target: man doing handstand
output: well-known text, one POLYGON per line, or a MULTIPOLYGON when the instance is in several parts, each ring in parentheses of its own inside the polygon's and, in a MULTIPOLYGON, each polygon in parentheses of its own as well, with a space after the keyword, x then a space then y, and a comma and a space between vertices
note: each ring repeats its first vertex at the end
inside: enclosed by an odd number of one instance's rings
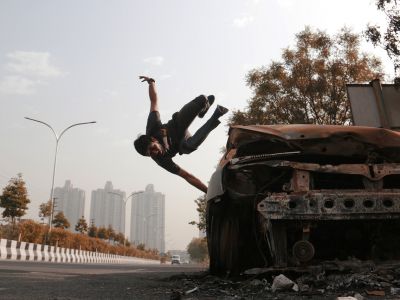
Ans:
POLYGON ((173 162, 172 158, 177 154, 188 154, 196 150, 212 130, 216 128, 220 123, 219 118, 228 112, 227 108, 218 105, 209 120, 192 135, 189 133, 188 128, 195 118, 197 116, 201 118, 205 115, 209 108, 213 103, 215 99, 213 95, 208 96, 200 95, 185 105, 177 112, 173 114, 171 119, 165 124, 161 124, 160 115, 158 109, 158 98, 155 86, 155 80, 145 76, 139 76, 143 83, 145 80, 149 85, 150 111, 147 122, 146 130, 146 134, 140 136, 134 141, 134 145, 137 152, 144 156, 149 156, 159 165, 168 171, 183 178, 192 185, 205 193, 207 192, 207 186, 196 177, 186 171, 173 162))

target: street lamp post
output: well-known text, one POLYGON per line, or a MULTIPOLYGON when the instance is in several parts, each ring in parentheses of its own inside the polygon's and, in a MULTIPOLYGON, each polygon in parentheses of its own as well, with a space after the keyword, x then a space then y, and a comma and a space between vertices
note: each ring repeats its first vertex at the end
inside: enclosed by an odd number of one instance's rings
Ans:
POLYGON ((123 201, 124 205, 124 215, 125 213, 124 222, 124 248, 126 245, 126 213, 125 215, 126 210, 126 206, 128 199, 133 197, 135 195, 143 193, 145 191, 135 191, 137 192, 132 192, 129 196, 124 199, 123 198, 121 194, 114 192, 109 192, 107 193, 114 194, 120 196, 123 201))
POLYGON ((56 140, 56 144, 54 158, 51 189, 50 195, 51 205, 52 206, 51 213, 49 220, 49 232, 51 232, 52 228, 52 224, 54 211, 53 209, 54 205, 54 201, 53 197, 54 191, 54 184, 56 169, 58 146, 59 141, 64 133, 69 129, 76 126, 96 123, 96 121, 95 121, 76 123, 69 126, 62 131, 60 135, 58 135, 55 131, 50 125, 45 122, 31 118, 27 117, 25 117, 25 119, 36 122, 40 123, 50 128, 53 133, 56 140))

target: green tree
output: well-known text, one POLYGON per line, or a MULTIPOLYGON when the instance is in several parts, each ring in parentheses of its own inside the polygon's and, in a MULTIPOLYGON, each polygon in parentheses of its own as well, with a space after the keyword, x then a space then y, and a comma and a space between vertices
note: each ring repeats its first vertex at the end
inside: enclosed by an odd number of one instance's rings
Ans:
POLYGON ((135 247, 139 250, 144 250, 142 251, 146 250, 145 245, 144 243, 141 243, 139 244, 135 247))
POLYGON ((205 194, 202 196, 198 197, 195 201, 195 203, 197 207, 196 209, 199 214, 199 220, 198 222, 194 221, 189 222, 189 224, 194 225, 195 225, 199 228, 198 229, 202 231, 206 229, 206 207, 207 205, 206 196, 205 194))
POLYGON ((49 218, 51 214, 52 206, 52 202, 53 201, 49 200, 47 202, 40 204, 39 211, 39 217, 42 219, 49 218))
POLYGON ((376 0, 377 9, 385 14, 387 22, 386 30, 381 29, 378 25, 368 25, 365 34, 368 40, 375 46, 379 46, 384 49, 393 63, 395 75, 395 83, 400 84, 400 14, 399 6, 396 0, 376 0))
POLYGON ((3 193, 0 197, 0 207, 5 208, 2 214, 4 218, 10 218, 12 224, 15 224, 15 219, 24 216, 30 202, 28 198, 27 191, 24 180, 22 178, 22 174, 18 174, 18 176, 14 178, 11 178, 7 186, 3 189, 3 193))
POLYGON ((112 227, 113 226, 109 225, 106 230, 107 232, 106 234, 108 239, 115 239, 116 232, 115 231, 112 227))
POLYGON ((98 227, 97 233, 97 237, 101 239, 107 239, 109 238, 107 229, 104 227, 98 227))
POLYGON ((191 242, 188 244, 187 248, 187 252, 189 253, 191 260, 198 261, 196 262, 201 262, 205 260, 208 256, 208 254, 207 243, 206 238, 193 238, 191 242))
POLYGON ((368 82, 376 78, 382 77, 381 63, 379 59, 368 54, 360 53, 360 37, 344 27, 337 35, 331 36, 321 30, 313 31, 307 27, 296 35, 296 45, 294 49, 288 48, 284 49, 282 55, 282 62, 274 61, 268 66, 252 70, 247 75, 247 84, 253 91, 253 95, 244 111, 234 111, 229 123, 242 125, 255 124, 297 123, 304 124, 351 124, 351 113, 346 91, 346 83, 368 82))
POLYGON ((95 225, 93 221, 92 221, 88 230, 88 236, 91 237, 97 237, 98 228, 95 225))
POLYGON ((52 222, 54 226, 54 227, 59 228, 66 229, 70 227, 70 223, 69 222, 65 216, 63 212, 58 212, 54 217, 52 222))
POLYGON ((124 234, 122 233, 117 233, 116 235, 115 233, 114 240, 120 244, 124 244, 125 238, 124 234))
POLYGON ((76 225, 75 226, 75 231, 80 232, 82 234, 87 233, 88 229, 88 226, 86 221, 83 215, 78 221, 76 225))

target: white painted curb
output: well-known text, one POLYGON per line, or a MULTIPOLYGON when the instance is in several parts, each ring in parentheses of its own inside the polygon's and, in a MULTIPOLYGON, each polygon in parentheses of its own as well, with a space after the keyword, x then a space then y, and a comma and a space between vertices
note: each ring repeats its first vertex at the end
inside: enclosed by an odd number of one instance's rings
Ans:
POLYGON ((106 263, 115 264, 159 264, 159 260, 155 260, 133 257, 110 254, 88 251, 58 247, 24 242, 19 242, 12 240, 0 239, 0 259, 7 260, 36 261, 40 261, 62 263, 97 263, 102 264, 106 263))

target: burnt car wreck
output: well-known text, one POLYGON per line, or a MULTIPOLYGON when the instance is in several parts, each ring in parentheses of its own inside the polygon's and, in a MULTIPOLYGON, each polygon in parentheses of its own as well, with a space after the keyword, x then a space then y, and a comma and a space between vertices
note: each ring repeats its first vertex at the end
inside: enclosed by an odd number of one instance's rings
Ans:
POLYGON ((226 152, 211 179, 207 196, 207 233, 210 261, 210 271, 215 274, 238 273, 251 268, 268 266, 277 268, 313 265, 329 260, 345 260, 351 258, 380 261, 400 259, 400 133, 389 129, 355 126, 307 125, 256 125, 252 126, 234 126, 230 128, 226 152))

